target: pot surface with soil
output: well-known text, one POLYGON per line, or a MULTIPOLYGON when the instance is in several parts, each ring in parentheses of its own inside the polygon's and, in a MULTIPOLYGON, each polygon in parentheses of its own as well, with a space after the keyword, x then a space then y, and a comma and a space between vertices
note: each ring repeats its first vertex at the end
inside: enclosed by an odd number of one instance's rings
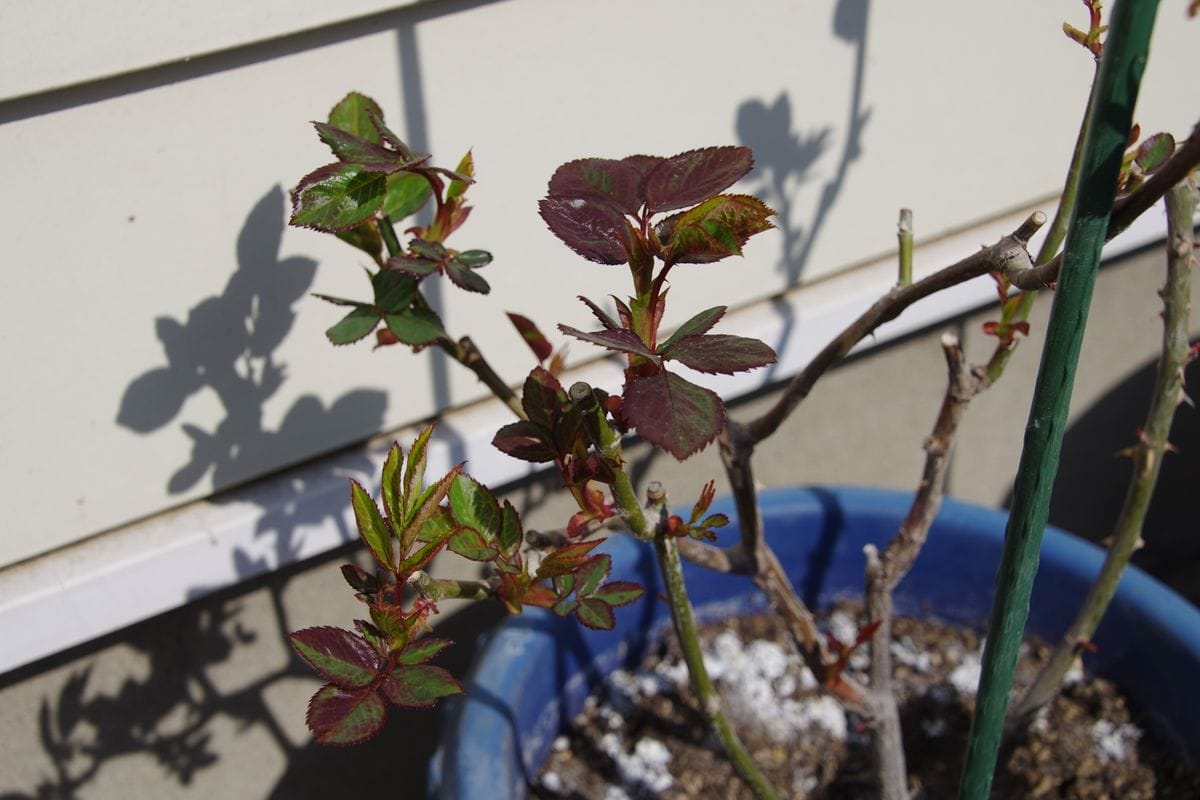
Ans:
MULTIPOLYGON (((637 580, 648 588, 647 599, 618 611, 616 631, 593 631, 551 614, 527 613, 506 622, 495 633, 467 681, 467 696, 451 710, 442 748, 431 767, 430 792, 440 798, 524 797, 560 733, 613 670, 636 668, 669 625, 665 604, 655 600, 661 589, 650 551, 626 537, 615 537, 603 546, 613 555, 613 579, 637 580)), ((1144 574, 1130 568, 1095 639, 1097 650, 1087 661, 1088 669, 1115 680, 1136 708, 1171 747, 1200 762, 1200 688, 1193 679, 1200 671, 1200 612, 1144 574)), ((888 542, 911 501, 911 493, 868 489, 819 487, 768 491, 762 497, 766 535, 806 603, 826 608, 841 600, 862 596, 864 544, 888 542)), ((897 614, 929 614, 947 622, 976 627, 988 612, 1006 519, 1005 513, 946 500, 919 560, 896 592, 897 614)), ((1052 642, 1066 627, 1101 561, 1097 548, 1061 532, 1047 530, 1028 629, 1052 642)), ((700 620, 715 621, 762 611, 766 602, 746 578, 717 574, 689 565, 685 576, 700 620)))

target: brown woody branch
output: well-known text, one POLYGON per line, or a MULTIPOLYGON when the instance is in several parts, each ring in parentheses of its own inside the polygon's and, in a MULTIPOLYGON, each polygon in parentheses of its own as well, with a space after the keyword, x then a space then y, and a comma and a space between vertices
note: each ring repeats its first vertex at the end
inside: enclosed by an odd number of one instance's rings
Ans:
POLYGON ((907 780, 897 702, 892 687, 892 664, 890 651, 894 589, 911 568, 924 543, 941 504, 953 444, 963 414, 969 402, 989 385, 984 369, 968 367, 957 337, 947 332, 941 339, 947 363, 948 383, 934 427, 924 446, 926 454, 922 477, 910 509, 896 535, 882 554, 871 544, 864 548, 867 560, 866 585, 868 624, 877 624, 872 634, 870 672, 871 700, 875 710, 876 729, 873 742, 885 792, 903 791, 907 780))
MULTIPOLYGON (((1185 179, 1200 163, 1200 123, 1187 139, 1180 145, 1170 159, 1136 190, 1115 202, 1106 234, 1106 241, 1110 241, 1130 226, 1132 222, 1156 203, 1173 187, 1185 179)), ((1052 286, 1057 280, 1062 258, 1061 254, 1045 264, 1032 269, 1010 271, 1006 273, 1014 286, 1023 290, 1036 290, 1052 286)))

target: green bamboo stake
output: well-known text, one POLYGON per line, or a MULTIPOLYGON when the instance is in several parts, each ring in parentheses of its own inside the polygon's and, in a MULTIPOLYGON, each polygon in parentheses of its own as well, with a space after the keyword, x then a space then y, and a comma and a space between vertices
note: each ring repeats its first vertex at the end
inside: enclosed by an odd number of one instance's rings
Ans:
POLYGON ((1076 199, 1032 401, 1005 540, 983 658, 981 679, 958 796, 962 800, 986 800, 990 790, 1019 648, 1028 613, 1031 590, 1058 462, 1078 357, 1122 157, 1132 123, 1132 113, 1146 60, 1158 0, 1118 0, 1114 5, 1087 124, 1079 194, 1076 199))

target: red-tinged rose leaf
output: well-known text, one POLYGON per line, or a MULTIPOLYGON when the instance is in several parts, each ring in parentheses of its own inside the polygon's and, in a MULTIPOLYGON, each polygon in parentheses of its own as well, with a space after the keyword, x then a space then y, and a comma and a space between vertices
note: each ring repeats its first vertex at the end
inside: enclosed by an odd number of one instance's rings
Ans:
POLYGON ((485 486, 467 475, 458 475, 451 485, 449 492, 451 510, 458 523, 478 531, 487 542, 495 541, 498 536, 501 525, 501 508, 494 494, 485 486))
POLYGON ((315 122, 314 125, 322 142, 328 145, 338 159, 343 162, 357 164, 368 170, 387 173, 397 172, 412 164, 400 154, 382 145, 325 123, 315 122))
POLYGON ((575 575, 577 583, 576 591, 580 597, 590 596, 601 584, 611 568, 611 556, 603 554, 593 556, 577 569, 575 575))
POLYGON ((586 627, 599 630, 612 630, 615 625, 615 618, 611 607, 602 600, 592 597, 580 598, 579 604, 575 609, 576 618, 586 627))
POLYGON ((664 371, 648 376, 633 377, 626 385, 621 409, 623 417, 650 443, 667 451, 681 461, 709 444, 723 429, 725 422, 724 406, 717 395, 674 374, 664 371))
POLYGON ((684 338, 705 333, 713 327, 724 315, 727 310, 727 306, 717 306, 698 313, 681 325, 657 350, 660 355, 666 353, 677 343, 684 338))
POLYGON ((555 602, 550 610, 556 615, 560 617, 566 617, 578 608, 580 600, 574 597, 562 597, 555 602))
POLYGON ((634 602, 645 594, 645 588, 633 582, 621 581, 614 581, 602 585, 592 592, 590 596, 612 607, 622 606, 634 602))
POLYGON ((450 639, 427 636, 411 642, 396 657, 397 663, 407 665, 413 665, 427 662, 453 643, 450 639))
POLYGON ((643 205, 642 186, 646 172, 653 166, 663 160, 644 156, 636 156, 620 160, 596 158, 581 159, 564 164, 557 169, 549 181, 548 196, 565 199, 595 197, 600 197, 625 214, 636 215, 643 205), (647 163, 644 159, 650 159, 652 163, 647 163))
POLYGON ((775 212, 756 198, 748 195, 719 195, 705 201, 696 207, 664 219, 656 227, 656 234, 663 245, 662 258, 668 263, 709 263, 734 255, 741 255, 741 249, 751 236, 775 227, 768 220, 775 212))
POLYGON ((411 445, 405 464, 401 505, 404 510, 404 520, 411 519, 411 514, 424 484, 427 458, 427 447, 435 426, 431 424, 423 428, 411 445))
POLYGON ((475 169, 472 150, 468 150, 460 160, 454 172, 450 173, 452 180, 447 190, 447 199, 453 200, 461 197, 466 191, 468 186, 474 182, 475 169))
POLYGON ((327 120, 329 125, 377 144, 382 141, 371 119, 372 114, 382 119, 383 113, 379 105, 372 98, 357 92, 350 92, 330 110, 327 120))
POLYGON ((1147 174, 1151 174, 1161 167, 1174 152, 1176 145, 1174 138, 1168 133, 1158 133, 1147 138, 1138 148, 1135 158, 1136 163, 1147 174))
POLYGON ((471 268, 466 266, 456 259, 452 259, 446 263, 444 268, 446 276, 458 287, 475 293, 486 294, 490 293, 490 286, 487 281, 480 276, 471 268))
POLYGON ((377 578, 373 575, 353 564, 346 564, 341 567, 341 572, 348 585, 360 593, 369 595, 377 593, 381 587, 377 578))
POLYGON ((394 530, 402 526, 404 518, 404 497, 405 491, 403 485, 401 471, 404 455, 399 443, 393 442, 385 459, 381 475, 381 491, 384 513, 394 530))
POLYGON ((437 513, 426 522, 419 532, 416 540, 421 546, 410 549, 397 567, 397 573, 401 575, 410 575, 414 572, 425 567, 432 559, 447 543, 454 534, 461 530, 460 526, 455 525, 448 511, 440 507, 437 513))
POLYGON ((468 527, 461 527, 448 539, 447 546, 450 551, 470 560, 482 562, 493 560, 498 554, 497 548, 491 544, 475 529, 468 527))
POLYGON ((370 739, 381 730, 386 716, 386 704, 374 688, 366 688, 350 691, 328 683, 315 693, 309 703, 306 719, 307 724, 319 743, 334 745, 354 745, 370 739))
POLYGON ((558 380, 548 371, 540 366, 531 371, 523 386, 522 395, 522 407, 526 414, 528 420, 549 430, 553 430, 562 413, 563 407, 567 400, 566 394, 558 380))
POLYGON ((554 348, 534 323, 525 316, 512 312, 507 312, 508 318, 530 348, 540 363, 550 357, 554 348))
POLYGON ((731 523, 729 518, 726 514, 720 513, 716 513, 706 517, 698 524, 705 529, 712 529, 726 526, 731 523))
POLYGON ((415 165, 422 164, 432 157, 428 154, 414 152, 407 144, 384 124, 382 113, 376 113, 372 111, 367 111, 367 117, 379 135, 381 142, 389 145, 394 148, 408 161, 415 165))
POLYGON ((379 313, 369 306, 362 305, 353 310, 334 325, 327 329, 325 333, 329 341, 336 346, 346 345, 359 341, 369 335, 378 325, 380 318, 379 313))
POLYGON ((542 579, 564 575, 572 573, 590 558, 589 552, 604 540, 595 539, 588 541, 572 542, 557 548, 546 555, 539 566, 537 573, 537 579, 542 579))
POLYGON ((329 626, 320 626, 301 630, 290 634, 288 638, 296 652, 314 669, 332 683, 344 689, 357 689, 370 685, 379 675, 379 656, 363 638, 349 631, 329 626))
POLYGON ((389 258, 385 263, 385 267, 390 270, 417 277, 424 277, 436 272, 440 266, 438 262, 423 258, 402 254, 389 258))
POLYGON ((750 148, 727 146, 692 150, 670 157, 652 169, 645 177, 645 198, 647 206, 652 213, 665 212, 694 205, 725 190, 746 175, 753 166, 753 156, 750 148))
POLYGON ((621 326, 616 322, 596 304, 584 296, 581 295, 577 298, 584 303, 606 330, 618 330, 621 326))
POLYGON ((374 259, 381 255, 383 248, 382 239, 376 226, 367 221, 347 230, 334 234, 341 240, 365 252, 374 259))
POLYGON ((519 553, 519 549, 524 540, 524 534, 519 514, 516 509, 509 501, 505 500, 502 507, 502 515, 501 526, 498 536, 497 542, 501 555, 507 559, 511 559, 519 553))
POLYGON ((513 598, 519 605, 551 609, 559 600, 557 594, 547 585, 543 583, 532 583, 517 596, 513 598))
POLYGON ((394 568, 389 528, 385 523, 374 501, 366 490, 355 481, 351 479, 352 506, 361 538, 379 563, 390 570, 394 568))
POLYGON ((399 607, 392 605, 380 605, 376 604, 369 607, 369 614, 373 624, 387 640, 387 646, 389 650, 398 650, 403 648, 407 643, 412 633, 416 618, 403 612, 399 607))
POLYGON ((513 457, 534 463, 544 463, 552 461, 557 457, 557 452, 550 440, 551 434, 543 428, 535 423, 524 420, 500 427, 493 439, 492 443, 496 448, 513 457))
POLYGON ((461 471, 464 463, 459 463, 435 483, 428 487, 415 498, 409 496, 405 514, 403 529, 397 532, 400 542, 402 554, 406 557, 413 542, 419 540, 427 524, 435 515, 441 516, 441 503, 461 471))
POLYGON ((718 334, 706 334, 684 337, 662 353, 662 358, 676 360, 697 371, 718 374, 732 374, 772 364, 776 361, 776 354, 771 347, 760 341, 746 337, 718 334))
POLYGON ((359 165, 335 163, 321 167, 303 178, 292 194, 293 212, 289 222, 292 226, 307 227, 326 232, 336 232, 348 230, 369 218, 381 208, 386 187, 386 175, 369 171, 359 165))
POLYGON ((623 329, 586 332, 559 323, 558 327, 561 332, 579 339, 611 350, 639 355, 643 356, 652 360, 657 360, 655 355, 646 345, 636 333, 623 329))
POLYGON ((627 264, 628 256, 625 246, 625 230, 627 223, 619 210, 598 199, 546 197, 539 202, 539 212, 553 234, 578 254, 588 260, 603 264, 627 264))
POLYGON ((434 706, 439 699, 462 693, 463 689, 461 683, 442 667, 426 664, 398 666, 382 685, 382 691, 389 701, 400 708, 410 709, 429 708, 434 706))

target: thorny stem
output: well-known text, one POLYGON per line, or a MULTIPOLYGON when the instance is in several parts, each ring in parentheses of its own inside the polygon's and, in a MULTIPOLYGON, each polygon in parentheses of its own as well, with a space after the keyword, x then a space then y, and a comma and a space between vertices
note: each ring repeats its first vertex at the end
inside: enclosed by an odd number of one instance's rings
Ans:
POLYGON ((640 539, 653 541, 659 567, 667 593, 673 626, 688 668, 692 686, 705 716, 739 774, 760 800, 772 800, 779 797, 741 742, 721 708, 720 699, 703 662, 700 640, 682 572, 676 538, 667 533, 665 524, 669 513, 661 485, 656 485, 651 494, 651 509, 658 512, 652 526, 648 521, 635 494, 621 455, 620 435, 609 423, 590 385, 576 381, 567 393, 585 419, 585 424, 599 452, 612 467, 616 477, 612 485, 614 500, 618 505, 631 533, 640 539))
MULTIPOLYGON (((1035 266, 1043 266, 1055 257, 1065 238, 1080 179, 1084 137, 1086 130, 1087 119, 1091 112, 1092 96, 1090 92, 1074 145, 1072 156, 1054 217, 1034 261, 1035 266)), ((1016 347, 1016 340, 1005 343, 998 343, 994 352, 985 369, 988 382, 993 383, 999 379, 1016 347)), ((1012 322, 1026 322, 1032 310, 1037 292, 1033 288, 1023 291, 1012 322)))
POLYGON ((864 689, 847 676, 838 675, 836 682, 830 682, 829 667, 831 659, 812 612, 799 597, 773 550, 765 541, 750 457, 753 448, 746 443, 744 425, 729 419, 719 438, 721 454, 737 511, 741 538, 739 543, 726 550, 690 540, 681 543, 688 558, 703 565, 711 565, 721 571, 750 575, 756 584, 785 622, 794 645, 816 680, 837 696, 849 708, 867 717, 873 716, 864 689))
POLYGON ((666 533, 665 525, 659 524, 654 539, 655 551, 672 613, 672 620, 700 707, 738 773, 760 800, 768 800, 779 797, 740 740, 721 707, 720 699, 704 664, 700 642, 682 572, 676 538, 666 533))
POLYGON ((621 509, 630 532, 639 539, 650 541, 654 536, 645 518, 628 472, 624 467, 620 435, 608 421, 590 386, 583 382, 575 382, 568 391, 568 396, 584 418, 586 428, 599 455, 612 467, 614 474, 612 489, 614 499, 621 509))
MULTIPOLYGON (((506 404, 519 419, 525 419, 526 415, 516 394, 494 370, 470 337, 463 337, 456 342, 449 338, 438 339, 436 344, 452 358, 474 373, 496 397, 506 404)), ((403 251, 401 245, 396 235, 393 222, 389 216, 385 215, 376 218, 375 222, 390 257, 398 255, 403 251)), ((418 291, 417 302, 424 303, 424 297, 418 291)), ((440 196, 439 192, 434 191, 435 196, 440 196)))
MULTIPOLYGON (((1105 236, 1107 242, 1122 232, 1200 164, 1200 124, 1198 124, 1170 158, 1140 186, 1128 195, 1115 201, 1105 236)), ((1015 287, 1023 289, 1037 289, 1049 286, 1057 280, 1062 258, 1061 253, 1050 261, 1025 272, 1010 272, 1009 277, 1015 287)))
POLYGON ((1176 408, 1185 401, 1183 371, 1189 356, 1188 329, 1190 306, 1190 272, 1197 264, 1194 250, 1193 219, 1196 207, 1196 184, 1190 178, 1177 186, 1166 195, 1169 237, 1166 283, 1160 293, 1163 300, 1163 340, 1154 390, 1144 426, 1138 440, 1128 451, 1133 461, 1133 471, 1102 567, 1074 621, 1060 641, 1049 662, 1011 714, 1011 724, 1022 724, 1059 692, 1063 678, 1092 637, 1115 592, 1121 576, 1132 554, 1141 545, 1141 532, 1168 444, 1167 440, 1176 408))
POLYGON ((882 556, 872 544, 863 549, 867 557, 866 588, 868 624, 878 623, 871 640, 870 688, 876 723, 873 741, 884 800, 905 800, 908 796, 907 779, 897 699, 892 687, 891 630, 893 615, 893 592, 915 562, 940 507, 953 444, 962 416, 971 400, 990 385, 982 370, 968 368, 957 337, 947 332, 941 339, 947 363, 948 383, 934 427, 924 446, 926 457, 921 481, 909 511, 882 556))
POLYGON ((1034 212, 1013 234, 1003 237, 994 245, 983 249, 908 286, 893 288, 871 306, 814 357, 805 368, 790 381, 781 396, 772 408, 747 425, 748 443, 752 447, 774 433, 782 423, 807 396, 819 378, 863 339, 884 323, 893 319, 915 302, 950 287, 990 272, 1029 269, 1033 265, 1026 248, 1030 237, 1047 221, 1043 212, 1034 212))
POLYGON ((380 234, 386 248, 389 256, 393 257, 398 255, 402 252, 402 248, 395 231, 394 224, 390 216, 385 215, 375 218, 376 226, 380 234))
POLYGON ((470 337, 464 336, 456 342, 446 339, 438 339, 438 345, 449 355, 476 375, 482 383, 520 419, 526 419, 520 400, 512 389, 494 370, 470 337))
POLYGON ((494 578, 483 580, 462 580, 434 578, 422 569, 408 577, 407 584, 432 600, 436 601, 453 598, 479 600, 494 596, 499 587, 499 580, 494 578))

